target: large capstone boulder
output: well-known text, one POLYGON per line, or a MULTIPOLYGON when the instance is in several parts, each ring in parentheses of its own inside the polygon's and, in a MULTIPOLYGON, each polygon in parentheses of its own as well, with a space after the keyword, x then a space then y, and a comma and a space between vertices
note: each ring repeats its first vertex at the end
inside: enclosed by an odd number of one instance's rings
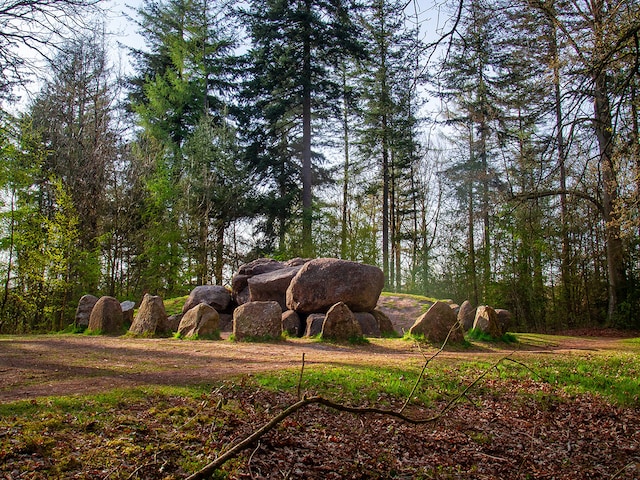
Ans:
POLYGON ((88 294, 81 297, 78 304, 76 311, 75 318, 75 327, 88 327, 91 313, 95 305, 99 298, 93 295, 88 294))
POLYGON ((472 305, 469 300, 465 300, 460 307, 458 311, 457 317, 465 332, 472 329, 475 318, 476 310, 472 305))
POLYGON ((280 337, 282 333, 282 310, 279 304, 274 301, 268 301, 264 302, 249 302, 242 305, 235 309, 233 316, 233 334, 236 340, 255 339, 276 339, 280 337))
POLYGON ((137 313, 131 326, 129 332, 135 335, 145 335, 149 336, 164 335, 171 333, 168 322, 168 317, 161 297, 148 294, 145 294, 137 313))
POLYGON ((381 332, 378 323, 375 316, 371 313, 367 312, 355 312, 354 316, 360 327, 363 335, 367 337, 381 337, 381 332))
POLYGON ((326 315, 322 328, 322 338, 327 339, 341 341, 345 341, 362 336, 362 330, 353 313, 344 302, 338 302, 329 309, 326 315))
POLYGON ((460 343, 464 341, 464 335, 455 313, 451 308, 448 303, 438 301, 431 306, 423 315, 419 317, 409 331, 413 335, 422 335, 431 342, 438 343, 442 343, 446 341, 449 343, 460 343))
POLYGON ((512 325, 512 315, 510 311, 505 309, 496 309, 497 320, 502 334, 505 334, 512 325))
POLYGON ((288 308, 303 314, 326 312, 330 307, 337 303, 342 302, 353 312, 370 312, 375 308, 384 284, 384 275, 380 268, 365 264, 332 258, 320 258, 305 263, 293 279, 286 293, 286 302, 288 308))
POLYGON ((205 303, 201 303, 184 313, 177 331, 183 338, 196 337, 211 337, 217 335, 219 331, 219 314, 214 308, 205 303))
POLYGON ((303 266, 294 266, 292 267, 286 267, 269 272, 253 276, 248 279, 249 295, 250 301, 277 301, 280 305, 283 311, 287 311, 286 302, 286 293, 291 281, 303 266))
POLYGON ((216 285, 202 285, 194 288, 185 302, 182 309, 183 314, 200 304, 204 303, 210 306, 219 312, 226 310, 231 302, 231 294, 225 287, 216 285))
POLYGON ((285 263, 272 259, 264 258, 260 258, 243 265, 239 268, 237 273, 232 278, 232 297, 239 306, 251 300, 248 280, 254 276, 272 272, 285 268, 285 263))
POLYGON ((496 311, 491 306, 479 306, 476 310, 476 314, 474 320, 473 329, 486 333, 495 338, 499 338, 505 333, 501 330, 496 311))
POLYGON ((123 333, 123 317, 120 302, 115 298, 107 296, 102 296, 96 303, 91 312, 88 326, 88 330, 92 332, 99 332, 103 334, 119 334, 123 333))

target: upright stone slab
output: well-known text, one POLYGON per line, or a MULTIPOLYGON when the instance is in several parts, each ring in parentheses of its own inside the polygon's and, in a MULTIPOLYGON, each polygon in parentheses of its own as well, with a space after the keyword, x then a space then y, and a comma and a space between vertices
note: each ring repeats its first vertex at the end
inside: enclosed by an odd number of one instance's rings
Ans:
POLYGON ((93 308, 89 319, 88 330, 95 332, 100 332, 104 334, 123 334, 123 317, 120 302, 115 298, 107 296, 103 296, 98 300, 93 308))
POLYGON ((455 313, 451 308, 448 303, 438 301, 431 306, 428 311, 418 318, 409 331, 412 335, 424 335, 427 340, 436 343, 443 343, 446 339, 448 343, 461 343, 464 339, 464 335, 455 313))
POLYGON ((381 269, 374 266, 332 258, 319 258, 305 263, 291 282, 286 294, 287 307, 301 314, 320 313, 325 312, 336 303, 342 302, 346 304, 352 312, 369 312, 375 309, 376 305, 384 284, 384 276, 381 269))
POLYGON ((265 302, 249 302, 242 305, 235 309, 233 316, 233 334, 236 340, 240 341, 248 338, 255 339, 276 339, 280 337, 282 333, 282 310, 279 304, 274 301, 269 301, 265 302))
POLYGON ((88 294, 81 297, 78 304, 76 311, 75 318, 75 327, 88 327, 89 323, 90 316, 93 309, 99 298, 93 295, 88 294))
POLYGON ((344 302, 338 302, 330 308, 326 315, 322 328, 322 338, 340 341, 346 341, 356 337, 362 337, 362 330, 353 313, 344 302))
POLYGON ((473 328, 488 334, 495 338, 500 338, 504 333, 501 329, 498 321, 498 317, 496 311, 492 307, 484 305, 486 306, 480 306, 476 309, 476 313, 473 328))
POLYGON ((205 303, 201 303, 186 312, 181 319, 178 329, 178 333, 183 337, 187 338, 196 336, 201 337, 213 336, 219 333, 219 324, 220 318, 218 312, 212 307, 205 303))
POLYGON ((472 305, 469 300, 465 300, 460 307, 457 316, 458 320, 466 332, 472 329, 475 318, 476 310, 472 305))
POLYGON ((168 319, 162 298, 158 296, 154 296, 149 294, 145 294, 139 309, 129 330, 130 333, 137 335, 165 335, 170 333, 168 319))

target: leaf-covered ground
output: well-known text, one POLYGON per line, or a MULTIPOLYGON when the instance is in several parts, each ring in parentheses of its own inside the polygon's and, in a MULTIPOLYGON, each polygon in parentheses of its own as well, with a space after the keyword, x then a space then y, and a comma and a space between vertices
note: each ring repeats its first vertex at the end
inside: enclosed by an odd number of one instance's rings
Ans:
MULTIPOLYGON (((378 415, 357 416, 314 405, 291 416, 248 451, 226 465, 220 478, 320 479, 415 478, 512 479, 636 479, 640 477, 640 412, 636 407, 618 408, 588 394, 569 396, 543 382, 488 379, 436 423, 416 426, 378 415)), ((196 394, 176 395, 154 390, 143 390, 123 396, 123 402, 105 403, 98 398, 82 403, 39 399, 21 407, 19 415, 5 414, 0 421, 0 478, 15 479, 75 478, 86 479, 171 479, 184 478, 295 401, 294 393, 269 391, 250 379, 238 382, 222 381, 196 394)), ((430 416, 442 407, 444 400, 426 410, 414 405, 411 414, 430 416)), ((382 396, 379 401, 388 407, 400 407, 400 399, 382 396)))

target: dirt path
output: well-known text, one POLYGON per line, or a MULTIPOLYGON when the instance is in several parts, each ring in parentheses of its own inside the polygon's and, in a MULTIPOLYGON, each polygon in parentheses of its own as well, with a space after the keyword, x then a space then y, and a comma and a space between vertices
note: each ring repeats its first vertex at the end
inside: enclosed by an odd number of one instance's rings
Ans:
MULTIPOLYGON (((299 367, 304 352, 307 365, 319 364, 420 365, 423 361, 422 355, 413 343, 397 339, 372 339, 368 346, 339 346, 298 339, 269 344, 251 343, 233 343, 226 341, 183 341, 172 339, 139 339, 123 337, 94 337, 78 335, 47 336, 0 337, 0 403, 53 395, 68 395, 94 393, 120 387, 130 387, 148 385, 185 385, 203 383, 235 375, 299 367)), ((520 357, 557 351, 593 351, 619 348, 619 339, 607 337, 590 338, 558 337, 552 341, 540 342, 526 340, 516 347, 520 357)), ((462 351, 443 353, 443 358, 476 360, 504 355, 508 350, 489 347, 480 347, 462 351)))

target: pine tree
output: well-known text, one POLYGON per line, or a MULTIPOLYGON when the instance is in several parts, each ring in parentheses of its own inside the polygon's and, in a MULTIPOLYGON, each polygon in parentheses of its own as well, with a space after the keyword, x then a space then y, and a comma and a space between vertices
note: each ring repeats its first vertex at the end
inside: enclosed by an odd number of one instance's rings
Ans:
MULTIPOLYGON (((340 87, 335 74, 342 58, 358 50, 347 6, 341 2, 330 2, 322 0, 302 0, 290 2, 275 0, 254 0, 243 15, 251 37, 250 64, 250 76, 246 84, 244 98, 250 101, 250 107, 254 114, 252 132, 248 133, 249 151, 257 170, 267 174, 269 181, 273 181, 271 199, 267 214, 267 223, 274 225, 273 214, 290 202, 286 200, 300 192, 302 225, 300 254, 310 257, 313 253, 312 227, 313 211, 312 187, 314 168, 321 156, 312 150, 315 142, 316 149, 321 144, 313 138, 323 120, 340 113, 333 107, 340 97, 340 87), (300 187, 291 190, 290 172, 299 171, 300 187)), ((286 220, 295 209, 291 206, 285 210, 288 214, 280 216, 277 235, 282 249, 284 237, 287 231, 286 220)))

